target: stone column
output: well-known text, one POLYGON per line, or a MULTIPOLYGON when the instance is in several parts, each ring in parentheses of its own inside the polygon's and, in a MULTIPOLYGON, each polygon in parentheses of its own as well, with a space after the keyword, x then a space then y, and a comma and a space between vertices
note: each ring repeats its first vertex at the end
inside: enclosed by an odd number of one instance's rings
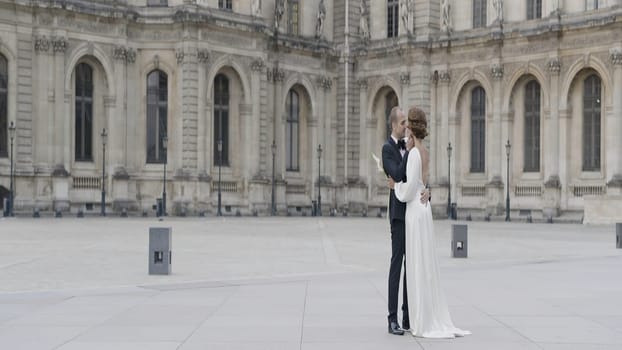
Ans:
MULTIPOLYGON (((510 174, 510 183, 506 184, 506 175, 507 158, 504 146, 505 142, 510 138, 512 127, 512 122, 509 117, 503 118, 501 109, 502 105, 504 68, 502 63, 496 63, 491 66, 491 75, 493 79, 492 104, 492 118, 486 117, 486 160, 489 177, 489 181, 486 186, 489 200, 486 211, 494 215, 498 215, 503 212, 506 186, 511 186, 513 174, 510 174)), ((510 162, 513 162, 513 156, 516 152, 510 155, 510 162)), ((509 141, 513 144, 513 139, 509 141)))
MULTIPOLYGON (((567 190, 569 184, 570 158, 571 155, 569 154, 568 145, 571 140, 570 136, 571 116, 571 110, 567 107, 559 110, 559 124, 558 128, 559 138, 559 157, 558 161, 559 167, 559 183, 557 186, 561 189, 566 188, 567 190)), ((560 204, 559 209, 563 211, 563 210, 567 209, 568 191, 561 191, 559 200, 560 204)), ((554 187, 556 184, 553 181, 548 185, 554 187)))
POLYGON ((622 195, 622 161, 621 157, 622 151, 622 142, 620 139, 622 136, 622 47, 617 47, 610 50, 610 59, 614 69, 613 80, 613 111, 607 114, 606 119, 606 130, 605 134, 606 138, 606 164, 607 172, 606 176, 608 189, 607 190, 608 196, 613 194, 622 195))
POLYGON ((543 133, 544 137, 541 141, 541 146, 543 158, 541 165, 544 171, 544 176, 545 182, 543 215, 546 217, 559 215, 561 189, 560 184, 559 170, 560 158, 560 135, 559 130, 560 122, 559 103, 560 99, 559 92, 559 75, 561 67, 560 61, 558 57, 552 57, 547 64, 547 68, 549 73, 549 83, 550 99, 548 102, 550 109, 550 114, 543 117, 542 122, 543 133))
MULTIPOLYGON (((451 137, 450 133, 456 129, 452 127, 450 129, 449 98, 449 92, 451 77, 450 71, 446 69, 438 72, 438 88, 434 90, 439 91, 439 96, 436 97, 437 105, 437 114, 439 117, 439 132, 436 134, 439 140, 438 147, 438 153, 436 157, 438 165, 437 166, 438 171, 437 178, 440 179, 439 184, 448 190, 454 189, 453 193, 456 193, 455 188, 457 178, 454 172, 450 175, 447 150, 448 145, 451 141, 453 151, 451 162, 453 167, 458 149, 456 141, 451 137), (447 187, 451 184, 451 189, 447 187)), ((437 196, 435 192, 434 199, 438 198, 439 206, 441 201, 444 207, 446 206, 447 198, 450 192, 446 191, 445 195, 437 196)), ((456 198, 452 197, 454 202, 456 198)))
POLYGON ((66 40, 62 37, 53 37, 51 40, 51 48, 54 55, 54 64, 53 64, 55 88, 55 96, 59 97, 55 99, 54 118, 54 137, 53 142, 55 146, 54 168, 53 173, 54 209, 64 211, 69 209, 69 172, 71 169, 71 150, 72 112, 73 92, 69 86, 66 91, 64 83, 67 74, 72 76, 73 72, 65 72, 65 59, 64 54, 68 45, 66 40))

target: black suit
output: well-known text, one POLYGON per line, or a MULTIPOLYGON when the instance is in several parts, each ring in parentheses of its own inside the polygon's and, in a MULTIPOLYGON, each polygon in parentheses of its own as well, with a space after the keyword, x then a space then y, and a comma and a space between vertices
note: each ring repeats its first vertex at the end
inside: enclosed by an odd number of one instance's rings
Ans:
MULTIPOLYGON (((390 191, 389 214, 391 231, 392 252, 388 283, 388 316, 389 322, 393 321, 397 321, 397 312, 399 288, 399 281, 401 272, 401 268, 405 253, 405 221, 406 203, 401 202, 396 198, 393 188, 390 191)), ((406 166, 408 155, 408 151, 402 156, 399 147, 391 136, 383 146, 382 151, 382 160, 385 173, 389 176, 396 182, 406 181, 406 166)), ((404 274, 403 291, 403 299, 402 310, 404 315, 404 319, 408 320, 407 288, 406 287, 406 274, 404 274)))

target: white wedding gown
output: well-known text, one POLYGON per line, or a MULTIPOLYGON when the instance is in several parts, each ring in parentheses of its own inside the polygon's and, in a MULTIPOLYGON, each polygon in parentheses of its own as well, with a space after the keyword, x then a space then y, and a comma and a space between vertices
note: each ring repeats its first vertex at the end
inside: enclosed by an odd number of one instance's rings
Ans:
POLYGON ((436 248, 432 214, 430 204, 421 204, 420 197, 425 188, 422 178, 422 163, 421 156, 416 147, 409 152, 407 164, 406 183, 395 183, 395 194, 398 200, 407 203, 405 223, 406 235, 405 240, 406 270, 408 297, 408 303, 411 332, 414 336, 428 338, 451 338, 471 334, 470 332, 456 328, 453 324, 440 282, 439 267, 436 255, 436 248))

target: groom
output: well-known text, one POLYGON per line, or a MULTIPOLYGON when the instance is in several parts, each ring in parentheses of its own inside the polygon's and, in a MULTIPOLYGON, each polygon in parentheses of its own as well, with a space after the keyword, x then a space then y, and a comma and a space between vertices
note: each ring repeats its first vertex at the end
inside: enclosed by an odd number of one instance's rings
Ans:
MULTIPOLYGON (((402 325, 403 329, 398 325, 397 313, 400 273, 405 254, 405 220, 406 204, 399 201, 396 197, 392 186, 390 186, 389 216, 391 233, 392 249, 388 283, 388 332, 395 335, 404 335, 404 329, 410 329, 408 310, 406 280, 406 274, 404 273, 402 310, 403 316, 402 325)), ((389 116, 389 122, 391 126, 391 135, 382 147, 382 162, 385 173, 390 179, 396 182, 406 181, 406 167, 408 155, 404 138, 408 119, 400 107, 394 107, 389 116)), ((422 193, 421 201, 425 204, 429 199, 429 191, 422 193)))

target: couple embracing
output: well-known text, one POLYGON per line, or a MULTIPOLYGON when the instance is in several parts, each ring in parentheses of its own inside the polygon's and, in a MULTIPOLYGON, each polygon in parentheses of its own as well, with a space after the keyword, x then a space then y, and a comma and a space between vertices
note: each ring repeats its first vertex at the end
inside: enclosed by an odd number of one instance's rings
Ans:
POLYGON ((408 111, 408 116, 398 107, 394 107, 390 112, 391 135, 383 146, 382 153, 383 168, 389 179, 390 192, 389 213, 391 231, 392 251, 389 275, 388 296, 388 330, 390 334, 403 335, 405 330, 411 332, 413 336, 428 338, 453 338, 467 335, 471 332, 456 328, 452 322, 440 283, 439 268, 436 255, 434 231, 431 207, 429 203, 430 193, 426 188, 429 166, 429 154, 423 142, 424 138, 428 135, 426 115, 421 109, 414 107, 408 111), (398 322, 397 311, 401 265, 404 260, 404 276, 402 313, 402 328, 398 322))

